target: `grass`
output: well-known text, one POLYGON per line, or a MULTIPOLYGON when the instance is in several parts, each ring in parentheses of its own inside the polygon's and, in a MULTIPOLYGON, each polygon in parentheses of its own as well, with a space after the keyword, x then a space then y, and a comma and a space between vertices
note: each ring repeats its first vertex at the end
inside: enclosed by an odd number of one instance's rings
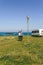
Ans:
POLYGON ((18 37, 16 36, 0 36, 0 65, 43 65, 43 37, 39 37, 25 36, 23 37, 23 41, 18 41, 18 37))

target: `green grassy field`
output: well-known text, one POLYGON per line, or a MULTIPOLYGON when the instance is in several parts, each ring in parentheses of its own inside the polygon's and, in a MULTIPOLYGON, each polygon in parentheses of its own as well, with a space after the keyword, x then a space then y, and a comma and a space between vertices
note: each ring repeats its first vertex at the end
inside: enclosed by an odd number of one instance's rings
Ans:
POLYGON ((43 65, 43 37, 39 37, 25 36, 23 37, 23 41, 18 41, 18 37, 16 36, 0 36, 0 65, 43 65))

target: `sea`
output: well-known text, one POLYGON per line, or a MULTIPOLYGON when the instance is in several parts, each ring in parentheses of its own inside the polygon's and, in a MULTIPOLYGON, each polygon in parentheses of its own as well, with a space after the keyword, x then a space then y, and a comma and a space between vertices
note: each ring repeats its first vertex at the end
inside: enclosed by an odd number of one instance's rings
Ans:
MULTIPOLYGON (((18 32, 0 32, 0 36, 18 36, 18 32)), ((28 32, 23 32, 23 34, 24 36, 29 35, 33 34, 31 33, 33 32, 30 32, 26 33, 28 32)))

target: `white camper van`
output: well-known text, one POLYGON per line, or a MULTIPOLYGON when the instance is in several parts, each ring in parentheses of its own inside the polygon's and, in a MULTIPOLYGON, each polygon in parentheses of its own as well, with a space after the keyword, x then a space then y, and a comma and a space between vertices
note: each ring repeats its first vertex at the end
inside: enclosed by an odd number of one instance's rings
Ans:
POLYGON ((37 30, 32 30, 32 36, 43 36, 43 29, 39 29, 37 30))

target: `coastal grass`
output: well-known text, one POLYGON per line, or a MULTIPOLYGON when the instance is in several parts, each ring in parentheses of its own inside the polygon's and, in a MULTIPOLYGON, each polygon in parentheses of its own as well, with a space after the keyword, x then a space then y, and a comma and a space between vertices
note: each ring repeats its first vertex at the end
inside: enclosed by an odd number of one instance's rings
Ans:
POLYGON ((43 37, 38 37, 28 36, 24 36, 22 41, 18 41, 18 37, 16 36, 0 36, 0 65, 43 65, 43 37))

